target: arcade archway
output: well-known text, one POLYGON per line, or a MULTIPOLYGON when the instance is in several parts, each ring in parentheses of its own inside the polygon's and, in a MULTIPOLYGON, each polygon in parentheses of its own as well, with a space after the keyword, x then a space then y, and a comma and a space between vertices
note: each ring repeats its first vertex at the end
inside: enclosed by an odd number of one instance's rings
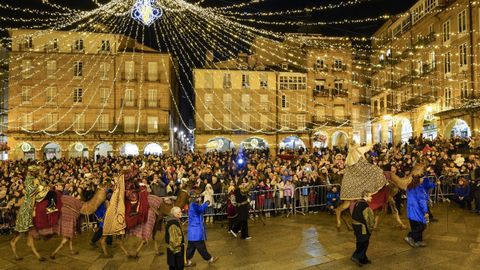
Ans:
POLYGON ((345 132, 341 131, 336 131, 332 136, 332 146, 342 148, 347 146, 349 141, 348 136, 345 132))
POLYGON ((125 143, 120 149, 120 155, 123 156, 138 156, 139 154, 139 149, 137 145, 133 143, 125 143))
POLYGON ((146 145, 144 149, 144 155, 151 155, 158 156, 162 155, 163 151, 162 146, 156 143, 150 143, 146 145))
POLYGON ((234 149, 234 145, 232 141, 226 138, 221 137, 217 137, 209 140, 206 145, 206 151, 208 152, 212 151, 223 152, 229 151, 233 149, 234 149))
POLYGON ((54 142, 50 142, 45 145, 44 145, 42 149, 44 160, 49 160, 54 158, 59 159, 61 158, 61 147, 56 143, 54 142))
POLYGON ((113 149, 112 145, 106 142, 103 142, 96 145, 94 150, 95 160, 98 156, 101 157, 113 156, 113 149))
POLYGON ((460 119, 454 119, 447 124, 445 131, 445 137, 448 138, 457 137, 464 138, 471 137, 471 130, 467 123, 464 120, 460 119))
POLYGON ((280 150, 297 150, 302 149, 300 148, 306 149, 304 142, 298 137, 296 136, 290 136, 283 139, 280 144, 280 150))

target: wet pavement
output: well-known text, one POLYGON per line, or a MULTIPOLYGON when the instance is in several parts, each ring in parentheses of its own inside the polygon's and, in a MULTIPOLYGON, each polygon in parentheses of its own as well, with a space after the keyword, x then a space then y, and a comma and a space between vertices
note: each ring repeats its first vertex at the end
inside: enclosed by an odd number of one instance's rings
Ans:
MULTIPOLYGON (((193 260, 197 265, 191 269, 309 269, 358 269, 350 260, 355 244, 353 234, 344 228, 339 232, 335 229, 335 217, 322 212, 305 216, 265 218, 265 225, 259 220, 249 222, 252 240, 239 240, 228 234, 221 223, 209 225, 207 230, 208 236, 207 247, 212 254, 220 258, 215 264, 209 265, 197 253, 193 260)), ((461 209, 452 204, 443 203, 434 207, 432 211, 439 222, 429 225, 424 235, 429 247, 413 249, 402 240, 407 232, 395 226, 392 216, 387 216, 380 228, 371 238, 368 255, 372 261, 372 265, 365 265, 362 269, 478 269, 480 262, 480 216, 461 209)), ((93 233, 87 232, 75 238, 75 247, 81 253, 71 256, 66 246, 57 256, 56 260, 48 259, 44 262, 38 262, 26 245, 26 239, 21 239, 18 246, 20 255, 25 257, 22 261, 15 261, 9 247, 8 241, 10 237, 0 235, 0 269, 23 269, 27 270, 46 269, 90 269, 94 270, 107 269, 133 270, 168 269, 165 255, 155 256, 152 242, 145 247, 138 260, 128 260, 114 243, 112 250, 115 256, 111 259, 103 259, 99 250, 90 246, 88 241, 93 233)), ((61 240, 56 237, 46 242, 39 240, 36 245, 40 253, 47 256, 61 240)), ((127 241, 127 246, 132 252, 139 241, 131 236, 127 241)), ((407 221, 404 214, 402 220, 407 221)))

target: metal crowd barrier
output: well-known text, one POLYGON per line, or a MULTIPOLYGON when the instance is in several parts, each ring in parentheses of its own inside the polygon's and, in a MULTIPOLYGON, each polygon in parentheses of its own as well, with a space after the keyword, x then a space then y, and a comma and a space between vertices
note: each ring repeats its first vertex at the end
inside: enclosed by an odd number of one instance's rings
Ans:
POLYGON ((455 194, 454 190, 460 178, 464 177, 467 181, 471 178, 469 174, 460 174, 456 175, 448 176, 443 175, 439 176, 432 175, 426 176, 435 182, 435 187, 431 193, 429 194, 431 199, 434 203, 443 202, 450 202, 450 200, 455 194))
MULTIPOLYGON (((327 205, 327 194, 333 187, 337 187, 337 192, 340 193, 340 185, 336 184, 330 185, 322 185, 306 186, 296 187, 294 194, 294 214, 299 213, 304 215, 308 212, 317 212, 327 205)), ((341 202, 339 199, 337 203, 341 202)))
POLYGON ((14 208, 8 207, 1 207, 0 210, 0 234, 10 234, 13 230, 15 226, 16 214, 16 212, 14 208))

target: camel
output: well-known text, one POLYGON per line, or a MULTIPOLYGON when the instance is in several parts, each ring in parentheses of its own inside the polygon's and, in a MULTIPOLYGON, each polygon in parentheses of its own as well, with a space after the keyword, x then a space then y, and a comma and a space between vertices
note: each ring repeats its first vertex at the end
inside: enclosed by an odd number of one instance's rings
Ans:
MULTIPOLYGON (((40 255, 35 246, 35 238, 39 236, 49 236, 57 234, 63 238, 60 244, 50 256, 51 259, 55 259, 56 255, 68 241, 72 256, 79 253, 73 249, 73 237, 75 233, 77 225, 77 221, 81 215, 90 215, 96 212, 95 211, 105 200, 107 192, 106 188, 102 187, 96 190, 96 192, 92 199, 87 202, 83 202, 71 196, 63 195, 60 197, 63 204, 60 217, 56 226, 50 228, 38 230, 35 227, 30 229, 27 234, 27 244, 32 250, 32 251, 39 261, 45 261, 44 257, 40 255)), ((23 258, 18 255, 16 247, 17 242, 22 238, 23 234, 19 232, 10 242, 11 248, 14 254, 16 260, 20 260, 23 258)))
MULTIPOLYGON (((150 240, 154 240, 155 249, 156 255, 161 255, 160 247, 157 241, 155 240, 156 232, 162 230, 163 219, 170 214, 170 210, 175 206, 179 206, 182 210, 187 203, 188 205, 189 195, 188 191, 181 189, 177 198, 173 204, 166 203, 167 198, 155 196, 156 195, 148 195, 148 199, 149 207, 147 221, 127 231, 127 234, 132 235, 140 239, 140 243, 135 252, 135 255, 131 255, 126 249, 123 243, 124 239, 124 236, 121 237, 119 244, 120 247, 127 257, 132 258, 138 258, 141 250, 146 243, 150 240)), ((102 236, 100 242, 104 257, 107 258, 111 258, 112 256, 108 251, 106 245, 106 236, 102 236)), ((160 233, 161 237, 160 242, 163 241, 164 233, 160 233)))
MULTIPOLYGON (((394 170, 391 173, 391 178, 389 182, 389 186, 384 187, 388 189, 388 196, 385 204, 380 208, 375 211, 375 219, 374 230, 377 230, 379 225, 383 219, 389 207, 392 211, 393 216, 398 224, 402 229, 406 229, 407 227, 402 221, 396 208, 394 198, 397 193, 401 190, 406 190, 408 185, 411 183, 413 176, 423 176, 424 174, 426 165, 424 163, 418 162, 414 167, 409 175, 402 178, 396 175, 394 170)), ((345 219, 341 213, 348 209, 353 201, 349 201, 345 200, 335 209, 337 224, 337 230, 340 230, 341 224, 342 219, 346 225, 348 230, 352 230, 351 226, 345 219)))

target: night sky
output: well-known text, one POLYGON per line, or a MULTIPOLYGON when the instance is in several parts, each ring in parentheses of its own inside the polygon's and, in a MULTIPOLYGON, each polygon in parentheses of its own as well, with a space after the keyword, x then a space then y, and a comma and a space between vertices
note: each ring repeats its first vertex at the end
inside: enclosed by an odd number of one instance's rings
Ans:
MULTIPOLYGON (((343 7, 325 11, 299 14, 285 16, 267 17, 259 17, 258 19, 269 21, 298 21, 307 22, 330 21, 336 21, 344 19, 360 19, 368 17, 375 17, 387 14, 392 15, 404 12, 414 4, 417 0, 364 0, 366 2, 349 7, 343 7)), ((332 36, 357 36, 368 37, 378 29, 384 21, 360 23, 349 25, 307 26, 308 27, 286 26, 250 25, 256 27, 283 33, 289 32, 293 32, 322 34, 332 36)), ((329 4, 337 4, 342 1, 324 0, 266 0, 248 6, 242 9, 235 9, 234 11, 254 13, 253 12, 283 11, 291 9, 298 9, 309 8, 317 6, 325 6, 329 4)), ((42 4, 40 0, 1 0, 1 3, 16 7, 22 7, 40 10, 49 11, 49 7, 42 4)), ((50 3, 54 3, 59 5, 82 10, 90 10, 96 7, 92 0, 71 0, 67 1, 63 0, 50 0, 50 3)), ((218 7, 231 5, 249 1, 217 0, 205 0, 200 5, 204 7, 218 7)), ((181 108, 182 114, 185 119, 193 119, 193 114, 192 110, 186 100, 186 94, 181 95, 181 108)), ((29 24, 0 20, 0 27, 5 28, 16 28, 29 27, 29 24)), ((0 16, 14 17, 19 16, 26 18, 31 14, 25 13, 17 13, 4 9, 0 9, 0 16)), ((157 43, 152 38, 154 35, 150 29, 145 32, 145 44, 152 47, 157 47, 157 43)), ((193 101, 193 89, 185 89, 193 101)), ((202 0, 188 0, 193 4, 202 0)), ((6 36, 6 32, 0 32, 0 36, 6 36)), ((35 15, 36 18, 45 18, 45 16, 35 15)), ((99 0, 100 3, 105 3, 110 1, 103 0, 99 0)), ((191 76, 190 72, 183 76, 191 76)), ((165 48, 155 48, 163 51, 165 48)), ((179 58, 179 62, 186 60, 179 58)), ((181 79, 186 81, 186 77, 181 79)))

